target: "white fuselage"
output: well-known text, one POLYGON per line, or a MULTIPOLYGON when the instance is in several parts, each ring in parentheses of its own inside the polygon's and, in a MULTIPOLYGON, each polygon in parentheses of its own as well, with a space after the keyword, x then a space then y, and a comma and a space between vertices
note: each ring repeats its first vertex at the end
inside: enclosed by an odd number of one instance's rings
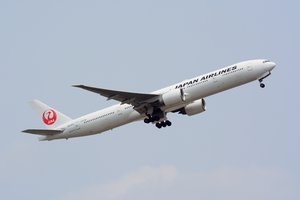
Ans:
MULTIPOLYGON (((162 110, 166 113, 183 107, 194 101, 244 84, 256 80, 266 77, 275 66, 273 62, 262 60, 251 60, 235 64, 209 73, 187 80, 181 82, 151 93, 156 94, 163 94, 172 90, 183 89, 187 97, 184 102, 179 102, 171 107, 162 107, 162 110)), ((60 134, 41 138, 41 140, 48 140, 77 137, 91 135, 103 132, 135 121, 144 119, 146 114, 141 114, 135 110, 131 104, 119 104, 94 112, 73 120, 57 128, 65 131, 60 134)))

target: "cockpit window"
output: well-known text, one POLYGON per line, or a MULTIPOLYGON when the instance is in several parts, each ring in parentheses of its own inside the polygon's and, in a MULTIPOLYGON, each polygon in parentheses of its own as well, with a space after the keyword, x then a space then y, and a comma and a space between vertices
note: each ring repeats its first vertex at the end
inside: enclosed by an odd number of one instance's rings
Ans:
POLYGON ((267 63, 271 61, 269 60, 264 60, 263 63, 267 63))

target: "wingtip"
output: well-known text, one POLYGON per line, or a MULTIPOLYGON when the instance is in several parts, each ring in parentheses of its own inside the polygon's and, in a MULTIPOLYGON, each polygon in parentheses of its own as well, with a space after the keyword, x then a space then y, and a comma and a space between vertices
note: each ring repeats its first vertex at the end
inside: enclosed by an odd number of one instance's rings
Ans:
POLYGON ((77 87, 80 88, 85 86, 83 85, 72 85, 72 87, 77 87))

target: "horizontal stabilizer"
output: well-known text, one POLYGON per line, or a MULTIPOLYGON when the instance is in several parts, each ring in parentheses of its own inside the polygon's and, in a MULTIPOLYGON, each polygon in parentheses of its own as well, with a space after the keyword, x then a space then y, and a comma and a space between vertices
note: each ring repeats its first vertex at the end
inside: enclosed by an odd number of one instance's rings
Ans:
POLYGON ((22 131, 23 132, 33 134, 39 135, 50 136, 62 133, 64 131, 62 130, 57 130, 41 129, 27 129, 22 131))

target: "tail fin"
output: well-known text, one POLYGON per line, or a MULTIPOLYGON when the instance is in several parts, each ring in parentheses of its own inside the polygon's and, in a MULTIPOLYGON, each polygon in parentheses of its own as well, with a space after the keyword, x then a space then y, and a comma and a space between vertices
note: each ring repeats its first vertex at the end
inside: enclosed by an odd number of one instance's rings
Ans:
POLYGON ((59 126, 66 123, 67 122, 72 120, 72 119, 53 108, 52 108, 38 100, 32 100, 34 101, 30 102, 31 106, 36 110, 42 122, 46 127, 48 129, 54 129, 59 126))

